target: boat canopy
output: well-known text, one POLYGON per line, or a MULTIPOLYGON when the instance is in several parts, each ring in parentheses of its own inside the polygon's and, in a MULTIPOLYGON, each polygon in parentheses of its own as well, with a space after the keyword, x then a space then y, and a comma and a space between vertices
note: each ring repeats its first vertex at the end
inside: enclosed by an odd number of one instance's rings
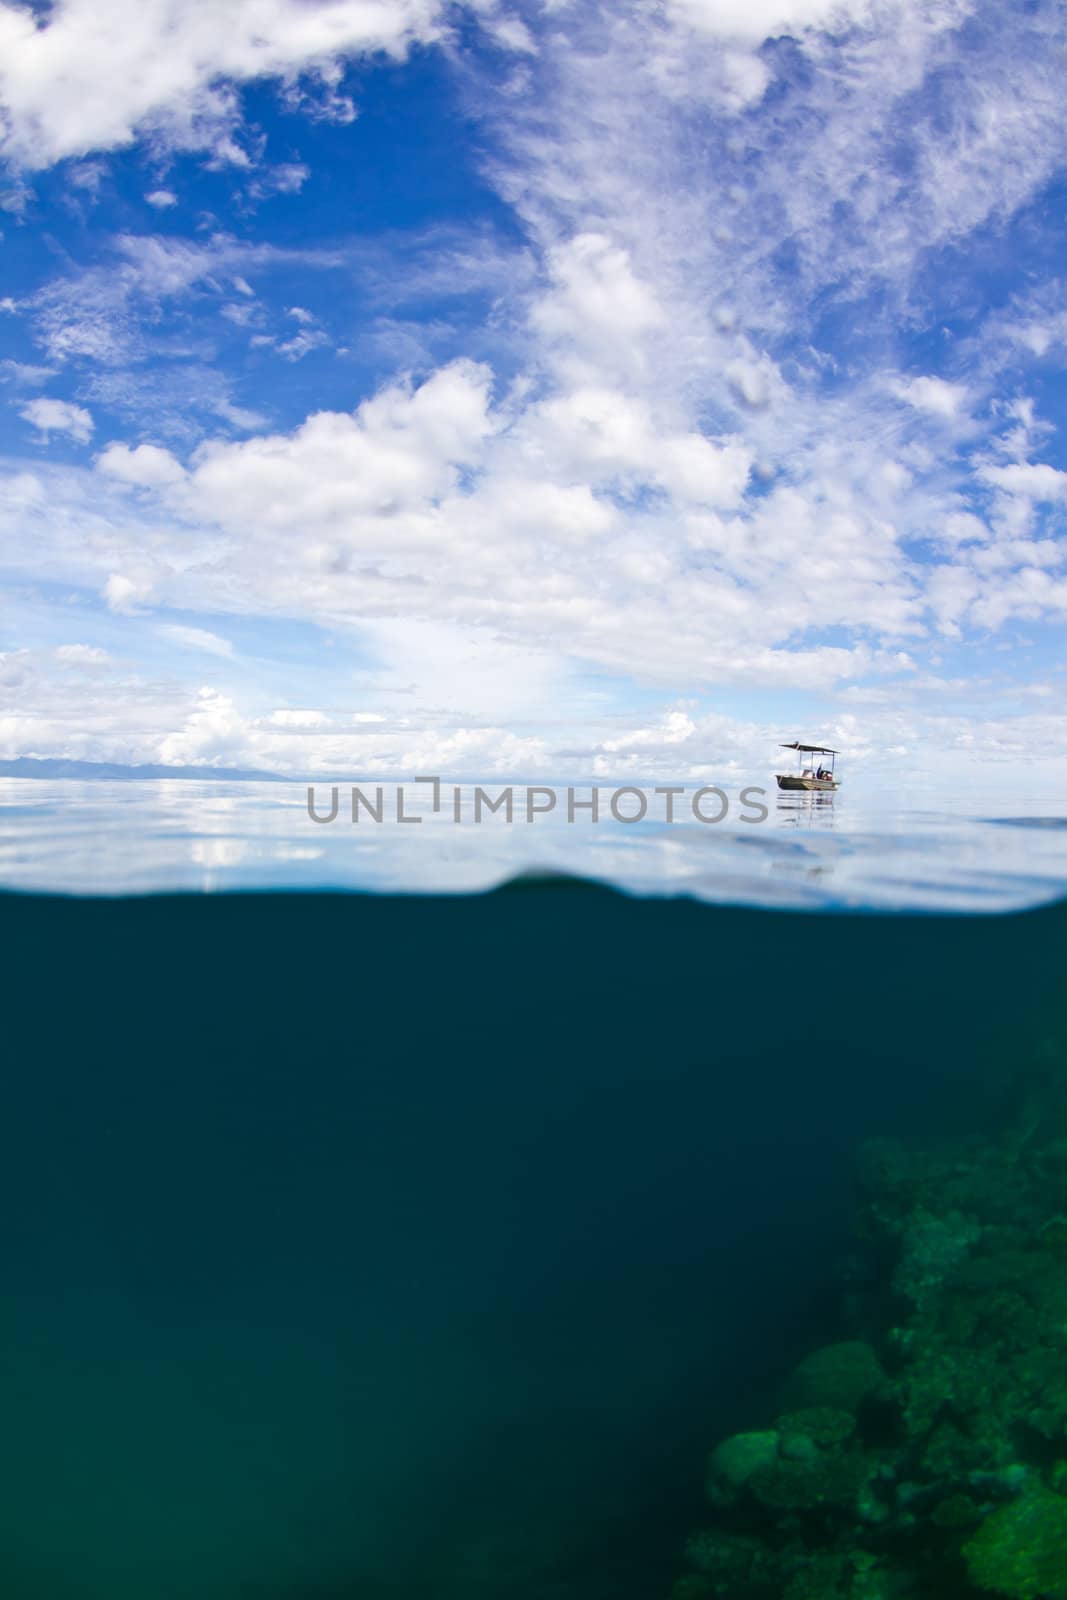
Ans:
POLYGON ((836 755, 836 751, 827 747, 822 747, 814 746, 793 741, 788 743, 782 743, 780 747, 807 753, 814 753, 836 755))

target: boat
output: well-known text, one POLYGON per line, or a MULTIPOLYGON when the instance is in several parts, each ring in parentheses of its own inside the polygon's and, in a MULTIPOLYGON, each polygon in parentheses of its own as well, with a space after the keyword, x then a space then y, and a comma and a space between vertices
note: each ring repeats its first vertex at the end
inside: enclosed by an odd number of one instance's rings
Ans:
POLYGON ((834 774, 834 763, 837 752, 827 747, 814 746, 793 741, 779 747, 798 752, 798 769, 794 773, 776 773, 778 787, 783 790, 822 791, 831 791, 839 788, 839 781, 834 774), (813 759, 815 757, 829 757, 829 765, 813 759))

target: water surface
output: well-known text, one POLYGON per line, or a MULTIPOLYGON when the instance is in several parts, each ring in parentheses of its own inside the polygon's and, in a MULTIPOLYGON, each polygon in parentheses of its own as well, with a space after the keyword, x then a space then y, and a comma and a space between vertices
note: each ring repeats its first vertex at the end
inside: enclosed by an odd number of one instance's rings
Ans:
MULTIPOLYGON (((435 815, 427 788, 404 784, 405 811, 422 819, 412 826, 396 823, 396 785, 383 785, 383 823, 350 820, 350 786, 339 785, 339 818, 325 826, 309 820, 306 784, 293 782, 103 781, 90 782, 0 779, 0 886, 83 894, 120 894, 183 890, 351 888, 392 892, 479 891, 531 870, 587 877, 639 894, 686 894, 714 902, 809 908, 843 906, 894 909, 1004 910, 1047 901, 1067 891, 1067 801, 1048 797, 1009 801, 977 791, 928 795, 881 791, 812 795, 767 793, 767 821, 743 823, 735 785, 724 788, 734 806, 722 823, 701 825, 680 801, 679 820, 669 826, 650 788, 647 820, 626 824, 611 817, 603 787, 600 822, 566 820, 566 792, 560 789, 557 810, 528 824, 485 814, 474 823, 471 784, 463 785, 462 822, 454 823, 449 793, 435 815)), ((328 815, 331 785, 315 785, 318 813, 328 815)))

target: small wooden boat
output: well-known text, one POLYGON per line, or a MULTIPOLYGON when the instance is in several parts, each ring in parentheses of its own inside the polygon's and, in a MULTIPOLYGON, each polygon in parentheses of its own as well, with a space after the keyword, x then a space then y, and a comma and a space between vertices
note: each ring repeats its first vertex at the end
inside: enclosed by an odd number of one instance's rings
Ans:
POLYGON ((795 773, 776 773, 778 787, 783 790, 820 791, 834 790, 840 785, 834 774, 835 750, 795 742, 783 743, 780 747, 798 752, 798 768, 795 773), (816 759, 818 757, 830 757, 828 765, 816 759))

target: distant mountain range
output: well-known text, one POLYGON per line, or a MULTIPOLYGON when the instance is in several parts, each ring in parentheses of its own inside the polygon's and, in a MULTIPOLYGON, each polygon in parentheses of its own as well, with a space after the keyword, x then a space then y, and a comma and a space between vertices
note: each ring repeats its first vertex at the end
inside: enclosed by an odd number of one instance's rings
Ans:
POLYGON ((273 772, 233 768, 155 764, 134 765, 53 758, 20 757, 15 759, 0 760, 0 777, 48 779, 115 780, 147 780, 170 779, 250 781, 291 781, 273 772))

